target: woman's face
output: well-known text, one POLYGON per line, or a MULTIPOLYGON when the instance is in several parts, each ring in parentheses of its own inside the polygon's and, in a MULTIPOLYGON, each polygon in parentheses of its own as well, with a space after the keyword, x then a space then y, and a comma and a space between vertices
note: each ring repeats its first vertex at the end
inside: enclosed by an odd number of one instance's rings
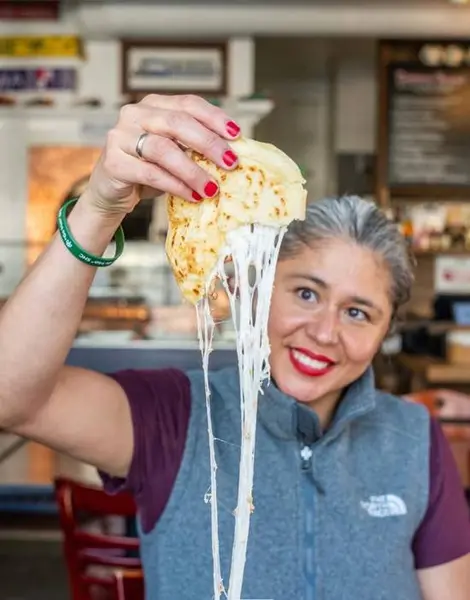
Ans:
POLYGON ((316 408, 322 403, 335 404, 343 389, 363 374, 371 362, 388 330, 392 313, 389 291, 391 282, 388 270, 372 251, 343 240, 320 241, 315 247, 306 247, 296 255, 278 262, 269 323, 269 335, 271 346, 271 373, 278 387, 285 393, 316 408))

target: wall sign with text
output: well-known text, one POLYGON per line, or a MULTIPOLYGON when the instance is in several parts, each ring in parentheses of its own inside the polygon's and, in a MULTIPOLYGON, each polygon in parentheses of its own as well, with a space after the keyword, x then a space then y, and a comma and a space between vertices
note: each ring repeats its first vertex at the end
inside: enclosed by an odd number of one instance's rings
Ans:
POLYGON ((470 294, 470 259, 466 257, 458 257, 438 256, 435 261, 434 274, 434 289, 436 294, 470 294))
POLYGON ((0 5, 0 19, 5 20, 58 20, 60 12, 60 0, 1 0, 0 5))
POLYGON ((122 90, 123 94, 140 95, 151 93, 191 93, 213 95, 222 95, 226 94, 227 70, 227 43, 165 42, 134 40, 122 40, 122 90))
POLYGON ((31 91, 54 90, 75 90, 76 86, 76 70, 72 68, 57 68, 53 69, 39 68, 9 69, 0 69, 0 92, 20 92, 31 91))
POLYGON ((6 37, 0 37, 0 57, 15 58, 41 58, 45 57, 58 58, 82 58, 82 46, 80 38, 76 36, 8 36, 6 37))
POLYGON ((469 42, 421 41, 398 40, 380 42, 379 67, 379 111, 378 186, 388 190, 390 196, 408 197, 413 196, 442 197, 468 197, 470 193, 470 48, 469 42))

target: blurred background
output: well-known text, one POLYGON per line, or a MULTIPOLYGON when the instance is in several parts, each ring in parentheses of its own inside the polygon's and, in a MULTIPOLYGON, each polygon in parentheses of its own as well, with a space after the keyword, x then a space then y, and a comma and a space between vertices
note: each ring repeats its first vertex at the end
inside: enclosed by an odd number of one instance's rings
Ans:
MULTIPOLYGON (((148 93, 197 93, 226 108, 247 135, 278 145, 300 165, 307 181, 310 202, 332 194, 355 193, 375 200, 399 224, 416 256, 417 272, 412 298, 402 313, 396 330, 385 342, 375 364, 378 386, 398 394, 413 394, 441 419, 459 464, 463 486, 469 486, 470 460, 470 235, 470 5, 464 0, 230 0, 122 0, 0 0, 0 303, 4 302, 54 233, 57 211, 67 198, 80 193, 121 106, 148 93)), ((191 366, 200 364, 194 310, 182 302, 165 258, 166 213, 163 204, 149 197, 124 222, 127 240, 125 255, 112 267, 98 271, 68 363, 109 371, 125 367, 191 366)), ((91 513, 96 499, 87 488, 99 484, 94 470, 85 465, 72 463, 51 451, 0 432, 0 600, 68 598, 84 600, 77 590, 76 540, 65 546, 65 562, 61 540, 80 519, 65 509, 74 493, 91 513), (84 488, 60 487, 59 476, 83 483, 84 488)), ((219 322, 212 367, 233 362, 233 333, 226 299, 221 293, 212 306, 219 322)), ((98 512, 100 532, 131 536, 128 499, 98 512), (122 513, 120 518, 108 519, 112 511, 122 513)))

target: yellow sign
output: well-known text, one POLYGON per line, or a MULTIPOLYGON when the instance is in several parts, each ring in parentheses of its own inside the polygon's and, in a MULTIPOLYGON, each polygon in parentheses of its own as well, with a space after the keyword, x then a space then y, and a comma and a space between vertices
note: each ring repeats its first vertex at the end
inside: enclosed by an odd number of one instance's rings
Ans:
POLYGON ((81 40, 76 36, 30 36, 16 37, 0 37, 0 57, 21 58, 49 57, 58 58, 81 57, 82 53, 82 47, 81 40))

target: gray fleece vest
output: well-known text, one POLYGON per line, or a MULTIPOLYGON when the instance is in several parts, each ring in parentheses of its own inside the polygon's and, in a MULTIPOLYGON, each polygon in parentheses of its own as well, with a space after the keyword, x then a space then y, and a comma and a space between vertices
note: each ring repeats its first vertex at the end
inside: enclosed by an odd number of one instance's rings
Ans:
MULTIPOLYGON (((330 428, 322 436, 316 413, 280 392, 272 382, 260 397, 253 494, 255 510, 252 516, 242 600, 421 600, 411 547, 413 537, 425 513, 429 492, 429 418, 425 409, 376 390, 370 369, 345 394, 330 428)), ((192 410, 183 461, 168 505, 153 531, 141 535, 141 551, 145 569, 148 600, 209 600, 213 599, 210 506, 203 501, 210 484, 209 458, 203 377, 200 371, 188 373, 192 392, 192 410)), ((217 446, 220 541, 222 573, 226 587, 228 582, 238 481, 240 425, 238 371, 234 367, 211 373, 213 423, 217 446)))

